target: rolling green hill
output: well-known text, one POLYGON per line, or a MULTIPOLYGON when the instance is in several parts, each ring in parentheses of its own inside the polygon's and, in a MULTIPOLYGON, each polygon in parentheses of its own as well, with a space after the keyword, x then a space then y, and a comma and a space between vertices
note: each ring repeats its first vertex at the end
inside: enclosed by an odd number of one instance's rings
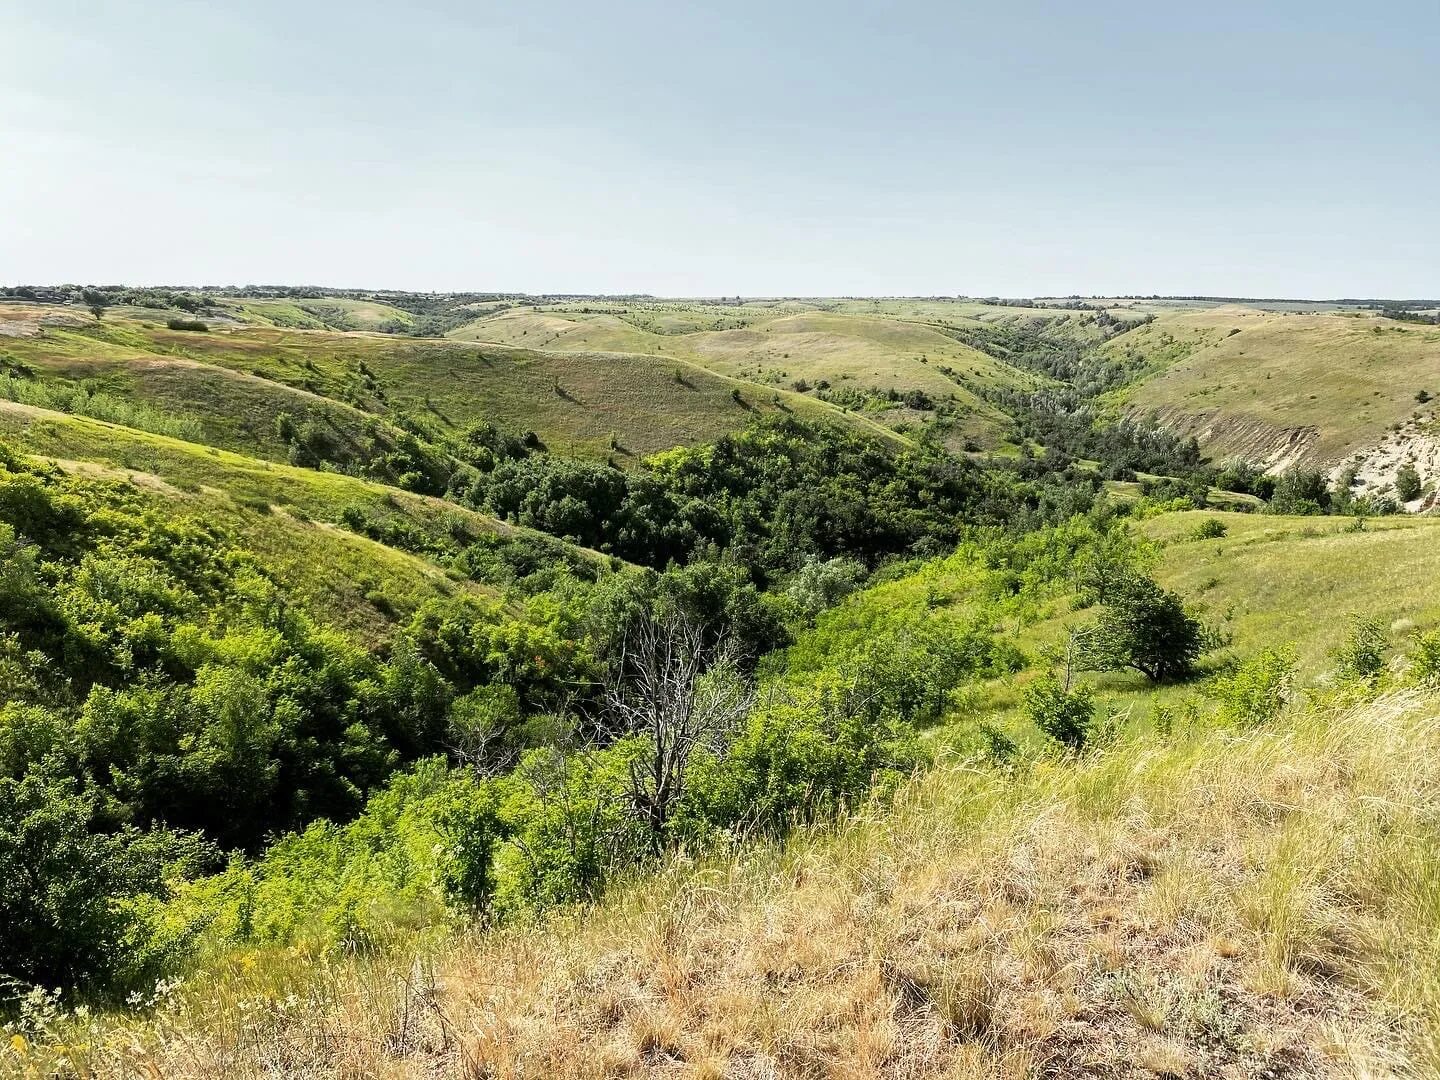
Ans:
MULTIPOLYGON (((284 586, 321 621, 352 631, 373 642, 385 639, 429 598, 457 595, 498 596, 496 589, 448 572, 437 553, 481 537, 534 537, 538 535, 447 502, 352 477, 276 463, 101 421, 0 401, 0 439, 76 475, 119 481, 146 497, 161 514, 198 516, 233 531, 245 547, 259 554, 284 586), (344 524, 347 513, 353 518, 357 512, 376 529, 404 535, 403 545, 380 543, 344 524)), ((605 565, 608 561, 596 553, 573 549, 575 558, 605 565)))
POLYGON ((753 416, 787 411, 877 431, 873 422, 788 391, 720 375, 684 360, 594 351, 577 353, 399 337, 247 326, 215 328, 205 333, 182 332, 142 322, 110 321, 46 327, 26 322, 26 333, 0 339, 0 355, 43 375, 79 383, 194 418, 216 444, 274 457, 285 449, 273 431, 277 413, 314 414, 343 439, 355 440, 361 427, 400 409, 419 414, 447 429, 483 420, 513 431, 534 430, 545 445, 575 456, 636 458, 674 446, 704 441, 744 426, 753 416))
POLYGON ((1037 385, 1037 378, 959 340, 950 332, 967 323, 978 326, 996 311, 1037 313, 1030 309, 988 309, 983 305, 874 305, 825 301, 784 301, 722 305, 699 302, 581 303, 510 309, 472 322, 450 333, 453 338, 564 350, 604 349, 683 359, 723 374, 774 387, 795 389, 871 412, 879 422, 904 431, 931 422, 930 408, 909 407, 904 399, 912 391, 947 404, 951 442, 998 446, 1008 429, 1007 417, 981 396, 989 388, 1037 385))
POLYGON ((1153 411, 1172 427, 1197 434, 1206 450, 1216 457, 1240 456, 1277 468, 1299 463, 1330 468, 1357 454, 1365 456, 1375 453, 1392 427, 1407 426, 1429 458, 1428 431, 1434 411, 1417 401, 1417 394, 1440 394, 1440 328, 1401 322, 1369 313, 1287 314, 1224 305, 1201 311, 1163 314, 1156 321, 1113 339, 1103 351, 1133 366, 1142 379, 1116 397, 1129 409, 1153 411))

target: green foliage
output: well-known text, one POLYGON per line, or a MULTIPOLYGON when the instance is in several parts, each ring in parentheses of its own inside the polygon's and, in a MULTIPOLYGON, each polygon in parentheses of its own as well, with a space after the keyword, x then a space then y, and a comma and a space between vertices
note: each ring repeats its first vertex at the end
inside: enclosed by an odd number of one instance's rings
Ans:
POLYGON ((1395 479, 1395 488, 1397 496, 1401 502, 1409 502, 1419 498, 1422 492, 1422 482, 1419 474, 1413 463, 1407 462, 1398 469, 1395 479))
POLYGON ((450 770, 441 759, 430 759, 393 778, 385 788, 374 793, 356 818, 342 826, 323 819, 280 839, 255 862, 235 861, 222 873, 187 886, 172 907, 171 917, 208 923, 208 941, 218 944, 286 944, 297 941, 349 950, 375 948, 400 931, 447 924, 454 916, 483 909, 494 889, 493 854, 499 830, 494 794, 463 771, 450 770))
POLYGON ((810 620, 833 606, 856 589, 866 576, 865 567, 856 560, 845 558, 822 560, 810 558, 790 580, 786 593, 801 615, 810 620))
POLYGON ((1431 686, 1440 684, 1440 631, 1433 631, 1418 636, 1411 657, 1410 676, 1411 680, 1422 685, 1431 686))
POLYGON ((1229 528, 1223 520, 1211 517, 1205 519, 1198 524, 1191 533, 1191 537, 1198 541, 1221 538, 1227 534, 1229 528))
POLYGON ((645 859, 652 848, 643 824, 626 798, 630 776, 629 762, 639 747, 623 742, 607 750, 587 750, 567 754, 553 748, 538 748, 527 753, 513 774, 497 782, 498 817, 508 837, 496 852, 497 888, 494 901, 497 912, 505 914, 596 898, 614 872, 632 867, 645 859))
POLYGON ((1295 466, 1283 473, 1276 481, 1271 499, 1267 508, 1270 513, 1292 515, 1311 515, 1326 513, 1331 503, 1331 497, 1324 474, 1316 470, 1295 466))
POLYGON ((825 819, 856 803, 877 788, 885 789, 915 769, 925 756, 911 729, 890 712, 873 713, 853 695, 836 689, 804 702, 777 704, 756 710, 723 756, 704 755, 695 763, 687 803, 677 815, 677 832, 699 838, 718 831, 740 836, 756 832, 776 834, 795 824, 825 819))
POLYGON ((404 762, 446 750, 451 702, 484 684, 511 685, 526 712, 543 712, 551 694, 588 680, 589 663, 553 610, 535 622, 494 601, 423 607, 386 656, 373 654, 337 632, 318 628, 282 593, 255 558, 211 526, 182 517, 160 518, 132 490, 23 465, 12 459, 0 472, 0 651, 0 701, 45 706, 56 716, 54 741, 76 775, 94 787, 106 822, 197 830, 225 846, 255 851, 277 831, 302 828, 318 816, 344 821, 360 810, 366 794, 404 762))
POLYGON ((1037 728, 1066 749, 1074 751, 1082 750, 1091 736, 1095 722, 1095 706, 1093 689, 1084 683, 1069 688, 1053 673, 1048 672, 1038 677, 1025 688, 1023 698, 1026 715, 1037 728))
POLYGON ((1267 648, 1240 664, 1231 672, 1216 678, 1207 689, 1209 695, 1220 703, 1220 719, 1239 727, 1253 727, 1270 722, 1277 718, 1292 698, 1296 659, 1293 647, 1287 646, 1279 648, 1267 648))
POLYGON ((1336 664, 1336 676, 1339 681, 1372 685, 1385 670, 1387 653, 1390 645, 1388 635, 1384 627, 1378 620, 1358 615, 1351 615, 1349 632, 1345 641, 1333 654, 1336 664))
POLYGON ((0 981, 67 988, 84 987, 96 994, 115 998, 152 980, 185 944, 184 933, 166 934, 161 909, 171 877, 196 863, 204 851, 197 842, 166 830, 97 830, 98 796, 64 773, 58 760, 48 757, 20 778, 0 777, 0 958, 0 981))
POLYGON ((706 445, 672 450, 649 458, 647 470, 637 474, 544 455, 504 461, 471 477, 464 498, 486 512, 656 568, 718 550, 741 556, 763 585, 773 575, 801 569, 807 561, 845 557, 871 564, 888 555, 922 549, 934 555, 960 537, 959 518, 995 523, 1054 513, 1053 506, 1093 492, 1093 487, 1072 484, 1063 495, 931 449, 895 453, 861 436, 790 417, 754 420, 746 430, 706 445))
POLYGON ((197 420, 171 410, 163 411, 133 400, 85 386, 71 386, 29 378, 22 378, 0 371, 0 398, 31 406, 79 415, 174 438, 197 442, 203 439, 203 428, 197 420))
POLYGON ((1211 643, 1211 636, 1199 620, 1186 611, 1183 600, 1143 574, 1126 573, 1108 587, 1097 619, 1078 636, 1082 662, 1094 670, 1118 670, 1130 668, 1140 672, 1153 682, 1175 681, 1193 674, 1198 658, 1211 643))

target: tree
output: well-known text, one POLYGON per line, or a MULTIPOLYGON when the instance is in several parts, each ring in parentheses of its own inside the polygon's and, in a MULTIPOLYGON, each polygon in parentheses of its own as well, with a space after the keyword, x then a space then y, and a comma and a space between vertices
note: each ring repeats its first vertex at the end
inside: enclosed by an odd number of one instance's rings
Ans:
POLYGON ((1207 645, 1207 629, 1185 610, 1182 598, 1141 574, 1130 574, 1111 585, 1097 619, 1079 635, 1082 664, 1092 670, 1136 669, 1155 683, 1183 678, 1193 673, 1196 661, 1207 645))
POLYGON ((156 975, 181 940, 167 941, 158 916, 158 906, 137 900, 167 895, 166 879, 179 862, 193 867, 204 851, 196 841, 162 829, 143 832, 129 828, 111 834, 94 831, 98 797, 61 772, 54 762, 45 762, 20 779, 0 778, 0 926, 0 983, 17 982, 118 995, 156 975))
POLYGON ((1306 469, 1297 466, 1288 470, 1279 477, 1275 484, 1269 507, 1271 513, 1305 515, 1325 513, 1330 505, 1331 497, 1323 474, 1318 471, 1306 469))
POLYGON ((82 298, 87 308, 97 321, 101 320, 106 309, 109 305, 109 299, 106 294, 98 290, 87 289, 82 292, 82 298))
POLYGON ((1422 482, 1419 474, 1413 463, 1406 462, 1397 472, 1395 479, 1395 488, 1398 498, 1403 502, 1410 502, 1420 497, 1422 490, 1422 482))
POLYGON ((671 814, 683 795, 690 758, 701 746, 717 750, 749 710, 754 695, 749 685, 738 676, 727 639, 707 648, 705 627, 677 609, 658 617, 644 616, 634 624, 623 647, 619 677, 606 694, 607 711, 624 732, 641 737, 640 750, 630 761, 629 797, 635 810, 649 831, 653 848, 662 851, 671 814))

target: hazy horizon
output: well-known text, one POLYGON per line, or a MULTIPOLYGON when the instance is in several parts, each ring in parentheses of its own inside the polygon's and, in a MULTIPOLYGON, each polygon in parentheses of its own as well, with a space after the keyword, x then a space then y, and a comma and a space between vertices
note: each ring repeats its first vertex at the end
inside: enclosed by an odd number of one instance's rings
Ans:
POLYGON ((15 283, 239 284, 284 282, 340 288, 590 295, 721 296, 1181 296, 1422 299, 1440 293, 1433 243, 1440 212, 1431 192, 1440 157, 1433 133, 1440 118, 1440 33, 1427 6, 1401 2, 1367 23, 1341 5, 1219 3, 1200 12, 1118 2, 1044 13, 910 2, 879 12, 837 4, 667 6, 644 0, 605 9, 565 2, 521 11, 433 1, 401 9, 374 3, 254 3, 242 9, 131 1, 30 6, 4 0, 0 188, 0 282, 15 283))

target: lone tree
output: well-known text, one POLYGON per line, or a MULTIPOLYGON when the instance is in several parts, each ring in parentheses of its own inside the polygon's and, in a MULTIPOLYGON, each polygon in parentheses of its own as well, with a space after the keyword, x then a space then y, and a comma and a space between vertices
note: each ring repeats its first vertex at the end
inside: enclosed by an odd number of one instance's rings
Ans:
POLYGON ((1110 584, 1096 621, 1078 635, 1084 666, 1092 670, 1138 670, 1154 683, 1182 679, 1194 673, 1196 661, 1209 645, 1209 633, 1202 623, 1186 611, 1181 597, 1160 586, 1146 575, 1130 573, 1110 584))
POLYGON ((97 321, 101 320, 106 309, 109 305, 109 297, 99 290, 87 289, 82 292, 82 298, 88 310, 97 321))
POLYGON ((1403 502, 1409 502, 1420 497, 1422 490, 1422 482, 1418 472, 1413 463, 1406 462, 1397 472, 1395 480, 1395 488, 1398 498, 1403 502))
POLYGON ((607 711, 625 733, 641 737, 643 747, 630 762, 629 796, 635 811, 649 831, 653 849, 663 851, 670 815, 684 794, 688 766, 694 752, 705 745, 718 749, 751 707, 754 692, 736 673, 733 653, 727 639, 707 648, 705 626, 677 610, 658 617, 648 616, 639 619, 627 635, 615 682, 606 693, 607 711))

